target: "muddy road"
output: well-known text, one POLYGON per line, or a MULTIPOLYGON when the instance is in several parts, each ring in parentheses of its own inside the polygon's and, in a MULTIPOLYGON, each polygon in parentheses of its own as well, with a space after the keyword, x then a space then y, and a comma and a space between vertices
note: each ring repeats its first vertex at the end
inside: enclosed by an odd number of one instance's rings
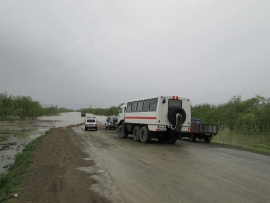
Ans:
POLYGON ((208 144, 199 142, 194 143, 184 140, 179 140, 173 145, 159 143, 154 141, 148 144, 135 142, 131 136, 125 139, 118 138, 115 130, 106 130, 102 119, 99 119, 99 126, 98 131, 84 131, 83 125, 65 128, 53 128, 46 136, 40 140, 39 147, 30 168, 32 174, 29 182, 15 201, 20 202, 148 202, 240 202, 270 202, 270 156, 234 149, 226 148, 213 143, 208 144))

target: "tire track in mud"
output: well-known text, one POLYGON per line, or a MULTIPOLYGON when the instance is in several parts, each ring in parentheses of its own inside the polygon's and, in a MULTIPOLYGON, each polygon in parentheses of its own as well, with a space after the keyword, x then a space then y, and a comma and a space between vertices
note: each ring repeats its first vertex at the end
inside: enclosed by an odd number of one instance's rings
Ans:
MULTIPOLYGON (((83 129, 77 128, 73 130, 75 130, 86 153, 89 154, 90 159, 96 163, 95 170, 91 169, 86 169, 89 173, 92 171, 104 171, 104 173, 100 173, 93 177, 100 183, 96 188, 95 192, 101 192, 108 199, 114 202, 153 202, 152 195, 146 195, 149 191, 149 186, 156 187, 149 181, 147 185, 142 184, 129 176, 127 173, 131 171, 138 173, 132 166, 128 166, 131 162, 139 168, 148 168, 151 164, 149 160, 139 159, 131 156, 131 158, 127 155, 130 153, 128 149, 132 146, 134 149, 134 145, 140 151, 141 146, 143 148, 148 147, 147 145, 140 143, 134 142, 133 138, 127 139, 120 139, 115 132, 111 133, 105 130, 92 131, 88 131, 84 132, 83 129), (118 171, 119 164, 128 167, 128 172, 119 173, 114 173, 113 171, 118 171), (125 157, 119 156, 121 154, 125 155, 125 157), (116 197, 116 199, 112 199, 112 196, 116 197), (114 170, 112 171, 106 171, 109 169, 114 170), (119 191, 124 191, 120 194, 119 191)), ((142 179, 144 176, 143 172, 139 172, 139 179, 142 179)), ((157 196, 158 194, 154 195, 157 196)))
POLYGON ((112 180, 107 170, 104 166, 103 160, 100 158, 105 155, 101 155, 101 149, 105 149, 113 144, 110 142, 102 142, 103 140, 107 140, 103 133, 100 130, 96 131, 85 131, 82 127, 77 128, 73 128, 74 132, 71 135, 77 146, 81 148, 87 156, 83 159, 90 160, 95 164, 90 167, 82 167, 78 169, 90 174, 92 178, 96 181, 96 184, 93 184, 91 187, 92 190, 103 196, 107 199, 113 202, 117 202, 121 203, 125 201, 123 201, 121 195, 112 180))
POLYGON ((155 141, 148 144, 134 142, 133 138, 119 139, 116 132, 103 129, 96 131, 89 131, 85 132, 81 127, 74 128, 77 134, 78 144, 87 155, 87 158, 94 161, 96 165, 89 172, 97 172, 93 176, 98 183, 94 186, 94 190, 100 194, 104 193, 106 198, 115 202, 209 202, 266 202, 270 197, 269 192, 269 164, 270 166, 269 156, 264 156, 245 151, 222 148, 212 145, 201 143, 194 143, 183 141, 177 141, 175 145, 161 144, 155 141), (96 171, 103 171, 100 174, 96 171))

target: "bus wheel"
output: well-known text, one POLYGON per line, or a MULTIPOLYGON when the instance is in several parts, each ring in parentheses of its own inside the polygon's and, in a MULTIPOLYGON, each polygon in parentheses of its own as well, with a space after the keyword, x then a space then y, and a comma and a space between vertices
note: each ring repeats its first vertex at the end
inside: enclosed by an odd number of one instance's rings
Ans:
POLYGON ((149 130, 147 126, 143 126, 142 128, 141 126, 140 135, 140 141, 144 143, 147 143, 151 141, 151 138, 149 130))
POLYGON ((133 131, 133 135, 134 141, 139 142, 140 140, 140 133, 141 127, 139 126, 135 126, 134 130, 133 131))
POLYGON ((175 144, 177 140, 177 135, 176 135, 172 133, 168 134, 167 133, 166 142, 166 143, 171 144, 175 144))
POLYGON ((125 138, 129 135, 125 132, 124 127, 123 125, 119 125, 118 130, 118 137, 123 138, 125 138))

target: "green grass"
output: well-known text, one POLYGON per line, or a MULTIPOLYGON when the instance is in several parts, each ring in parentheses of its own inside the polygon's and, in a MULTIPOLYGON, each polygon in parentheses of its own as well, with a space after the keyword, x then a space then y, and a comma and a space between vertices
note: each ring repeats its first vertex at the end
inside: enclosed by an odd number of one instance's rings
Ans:
POLYGON ((6 128, 4 130, 0 131, 0 142, 2 142, 6 140, 7 140, 11 133, 12 132, 8 129, 7 125, 6 128))
POLYGON ((232 145, 232 146, 236 146, 248 149, 252 149, 258 151, 266 152, 270 152, 270 135, 259 134, 255 135, 248 135, 234 132, 226 131, 220 131, 213 139, 212 141, 216 143, 232 145))
POLYGON ((261 144, 256 145, 254 147, 256 148, 269 150, 270 152, 270 146, 265 145, 261 144))
POLYGON ((20 187, 23 182, 24 178, 28 173, 27 169, 29 165, 31 162, 31 158, 35 150, 37 141, 43 137, 44 136, 41 136, 31 142, 26 146, 22 152, 16 154, 14 163, 13 165, 9 165, 8 170, 9 170, 8 174, 0 174, 0 202, 2 202, 8 199, 13 196, 13 194, 18 192, 20 189, 20 187))

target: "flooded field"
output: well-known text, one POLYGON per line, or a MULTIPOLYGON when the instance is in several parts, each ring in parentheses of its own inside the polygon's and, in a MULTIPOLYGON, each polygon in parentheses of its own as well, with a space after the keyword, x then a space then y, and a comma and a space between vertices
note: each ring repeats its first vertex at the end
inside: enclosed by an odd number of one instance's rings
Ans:
POLYGON ((270 145, 270 135, 265 134, 249 135, 242 134, 228 131, 221 131, 214 137, 213 142, 222 144, 226 144, 234 146, 238 146, 244 148, 258 150, 258 149, 261 151, 270 152, 270 148, 268 150, 268 148, 270 145))
MULTIPOLYGON (((76 125, 81 124, 83 125, 85 117, 81 117, 80 112, 72 112, 68 113, 64 113, 58 116, 48 116, 40 117, 35 120, 26 120, 22 121, 18 120, 10 122, 4 121, 0 123, 0 173, 6 173, 7 171, 8 165, 13 164, 15 155, 19 152, 21 152, 25 146, 34 139, 42 135, 51 128, 66 127, 70 125, 76 125)), ((106 117, 104 116, 96 116, 100 126, 104 124, 106 117)), ((88 114, 85 116, 93 116, 95 115, 88 114)))

